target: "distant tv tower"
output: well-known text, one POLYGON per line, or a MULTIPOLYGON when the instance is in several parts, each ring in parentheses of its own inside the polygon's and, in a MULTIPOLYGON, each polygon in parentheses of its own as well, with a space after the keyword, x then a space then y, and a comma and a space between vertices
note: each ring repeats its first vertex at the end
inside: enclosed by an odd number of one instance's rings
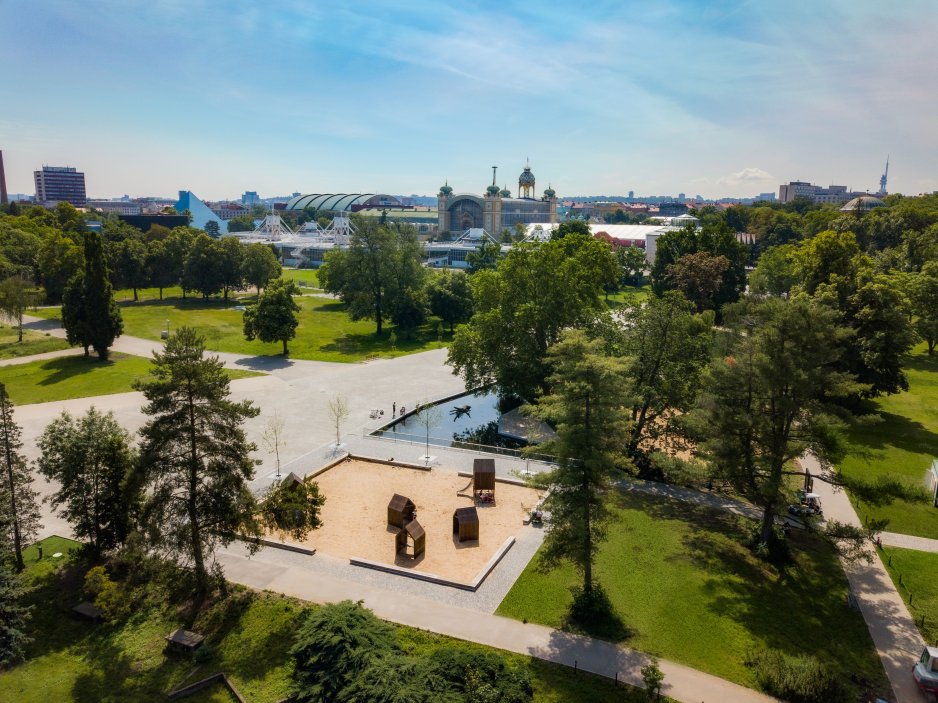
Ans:
POLYGON ((887 182, 889 163, 889 155, 887 155, 887 159, 884 172, 880 179, 880 187, 879 194, 884 196, 887 192, 887 182))
POLYGON ((8 203, 8 196, 3 162, 2 151, 0 149, 0 204, 4 205, 8 203))

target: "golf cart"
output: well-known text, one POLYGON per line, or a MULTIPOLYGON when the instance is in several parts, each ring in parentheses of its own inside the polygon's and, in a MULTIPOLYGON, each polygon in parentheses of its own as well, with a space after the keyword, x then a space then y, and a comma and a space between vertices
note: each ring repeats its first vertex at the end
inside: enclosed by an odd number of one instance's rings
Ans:
POLYGON ((928 694, 934 694, 938 695, 938 648, 934 647, 926 646, 923 651, 919 660, 914 666, 912 671, 914 680, 923 693, 928 694))
POLYGON ((793 504, 788 506, 788 510, 789 514, 799 517, 820 516, 822 513, 821 499, 819 495, 815 493, 806 493, 800 490, 798 493, 800 500, 800 504, 793 504))

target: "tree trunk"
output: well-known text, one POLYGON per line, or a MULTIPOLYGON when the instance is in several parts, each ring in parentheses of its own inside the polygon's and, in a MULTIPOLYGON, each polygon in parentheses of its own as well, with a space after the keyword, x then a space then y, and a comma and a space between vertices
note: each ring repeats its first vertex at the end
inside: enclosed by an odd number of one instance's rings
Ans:
POLYGON ((82 346, 84 346, 84 355, 86 358, 90 356, 89 351, 90 345, 86 345, 88 344, 82 346))
POLYGON ((200 602, 207 592, 207 576, 201 546, 201 534, 197 504, 198 478, 198 457, 195 414, 190 380, 188 391, 190 448, 189 467, 189 483, 187 501, 187 510, 190 523, 190 542, 197 585, 197 595, 200 602))
POLYGON ((23 338, 23 318, 21 313, 18 319, 18 342, 22 344, 23 338))
POLYGON ((161 285, 159 288, 159 300, 161 300, 162 302, 163 296, 163 288, 161 285))
MULTIPOLYGON (((10 446, 8 432, 9 428, 5 426, 4 439, 4 451, 7 470, 8 489, 10 493, 11 515, 13 531, 15 560, 17 572, 22 572, 25 567, 24 561, 22 555, 22 548, 18 514, 13 466, 12 448, 10 446)), ((6 418, 4 418, 4 424, 6 424, 6 418)))
POLYGON ((285 337, 282 341, 283 343, 283 355, 286 356, 288 355, 288 341, 285 337))
POLYGON ((228 297, 229 289, 227 285, 223 287, 223 298, 225 303, 229 302, 228 301, 228 297))
POLYGON ((138 302, 138 290, 135 286, 133 289, 133 296, 134 302, 138 302))
POLYGON ((769 504, 764 510, 761 528, 761 541, 765 544, 769 544, 773 537, 774 528, 775 512, 775 507, 769 504))

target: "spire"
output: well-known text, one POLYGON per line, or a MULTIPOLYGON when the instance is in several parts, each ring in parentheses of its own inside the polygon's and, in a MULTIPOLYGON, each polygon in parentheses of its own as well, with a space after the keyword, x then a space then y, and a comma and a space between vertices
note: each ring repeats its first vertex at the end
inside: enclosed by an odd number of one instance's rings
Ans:
POLYGON ((493 172, 493 178, 492 185, 495 186, 496 184, 496 172, 498 167, 496 166, 492 166, 493 172))
POLYGON ((0 149, 0 204, 8 204, 8 197, 2 153, 0 149))
POLYGON ((879 194, 884 196, 887 192, 887 185, 889 162, 889 155, 887 155, 887 159, 884 172, 880 179, 880 187, 879 194))

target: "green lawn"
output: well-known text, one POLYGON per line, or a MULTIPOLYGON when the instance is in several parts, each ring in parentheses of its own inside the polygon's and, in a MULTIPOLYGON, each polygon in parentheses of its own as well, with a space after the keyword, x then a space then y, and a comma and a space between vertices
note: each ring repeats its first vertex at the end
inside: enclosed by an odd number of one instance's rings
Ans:
MULTIPOLYGON (((82 600, 80 591, 81 575, 76 567, 51 558, 52 552, 69 552, 77 544, 57 537, 44 540, 44 558, 39 562, 35 546, 26 551, 27 578, 34 587, 28 598, 34 605, 33 630, 36 635, 23 664, 0 674, 0 700, 21 703, 46 703, 54 701, 143 703, 162 699, 171 688, 224 671, 249 703, 275 703, 288 694, 292 664, 288 654, 298 620, 308 604, 275 594, 251 592, 237 587, 229 598, 203 611, 193 623, 185 623, 179 609, 156 597, 153 590, 125 622, 95 625, 72 618, 68 610, 82 600), (168 656, 163 653, 165 635, 182 625, 206 635, 205 652, 207 659, 197 664, 188 656, 168 656)), ((535 702, 560 703, 583 701, 638 703, 642 698, 636 690, 616 686, 610 681, 523 656, 505 653, 510 665, 527 668, 535 688, 535 702)), ((409 653, 430 655, 440 647, 456 641, 407 627, 397 627, 401 647, 409 653)), ((185 700, 201 702, 230 700, 224 690, 218 687, 185 700)), ((457 643, 467 647, 479 647, 468 643, 457 643)))
MULTIPOLYGON (((776 648, 792 654, 809 653, 839 668, 845 676, 856 671, 879 686, 885 683, 884 675, 861 615, 847 606, 847 581, 830 547, 798 534, 796 564, 783 574, 754 558, 742 543, 747 534, 740 518, 693 505, 626 493, 614 497, 608 542, 601 544, 594 571, 628 633, 623 641, 631 646, 752 687, 756 681, 743 661, 753 648, 776 648)), ((501 603, 498 614, 563 628, 571 601, 570 587, 578 583, 578 575, 569 567, 541 573, 535 557, 501 603)))
POLYGON ((22 343, 18 341, 18 332, 16 328, 0 324, 0 359, 14 358, 55 351, 68 348, 67 342, 63 339, 27 329, 24 331, 22 343))
POLYGON ((890 547, 883 547, 880 556, 900 594, 908 606, 911 600, 909 609, 925 640, 931 644, 938 642, 938 554, 890 547))
MULTIPOLYGON (((300 321, 296 336, 289 344, 292 358, 344 362, 357 362, 373 356, 392 357, 437 348, 438 344, 435 317, 409 339, 402 333, 397 333, 395 348, 391 348, 389 337, 391 327, 388 322, 381 337, 375 336, 375 324, 368 320, 353 322, 347 317, 344 304, 333 299, 315 296, 304 296, 296 299, 301 308, 300 321)), ((249 296, 225 303, 216 297, 207 301, 191 296, 184 300, 180 297, 157 300, 149 299, 121 304, 125 334, 159 341, 168 319, 171 330, 186 325, 195 328, 205 336, 207 349, 250 355, 278 355, 283 350, 280 343, 247 342, 243 335, 243 311, 236 309, 255 300, 249 296)), ((35 314, 48 318, 58 318, 59 308, 43 308, 35 314)), ((448 331, 444 331, 443 344, 452 338, 448 331)))
POLYGON ((622 307, 635 305, 644 302, 651 294, 651 284, 645 284, 637 287, 626 286, 616 293, 611 293, 606 299, 607 305, 612 309, 617 309, 622 307))
POLYGON ((302 287, 307 287, 319 289, 318 273, 318 269, 306 269, 284 268, 281 276, 285 279, 292 279, 302 287))
MULTIPOLYGON (((879 398, 874 403, 876 412, 882 416, 882 421, 874 424, 858 424, 847 435, 851 453, 838 467, 845 476, 874 482, 878 476, 889 475, 900 478, 911 486, 924 488, 924 479, 933 459, 938 457, 938 355, 929 358, 920 344, 908 358, 905 367, 910 386, 909 391, 879 398)), ((887 531, 938 538, 938 511, 924 495, 920 500, 899 500, 884 506, 854 503, 861 518, 889 519, 887 531)))
MULTIPOLYGON (((133 381, 148 375, 151 364, 150 359, 113 352, 107 362, 100 362, 97 357, 69 356, 0 367, 0 382, 4 383, 11 399, 15 405, 21 405, 126 392, 131 391, 133 381)), ((232 379, 261 375, 252 371, 226 370, 232 379)))

